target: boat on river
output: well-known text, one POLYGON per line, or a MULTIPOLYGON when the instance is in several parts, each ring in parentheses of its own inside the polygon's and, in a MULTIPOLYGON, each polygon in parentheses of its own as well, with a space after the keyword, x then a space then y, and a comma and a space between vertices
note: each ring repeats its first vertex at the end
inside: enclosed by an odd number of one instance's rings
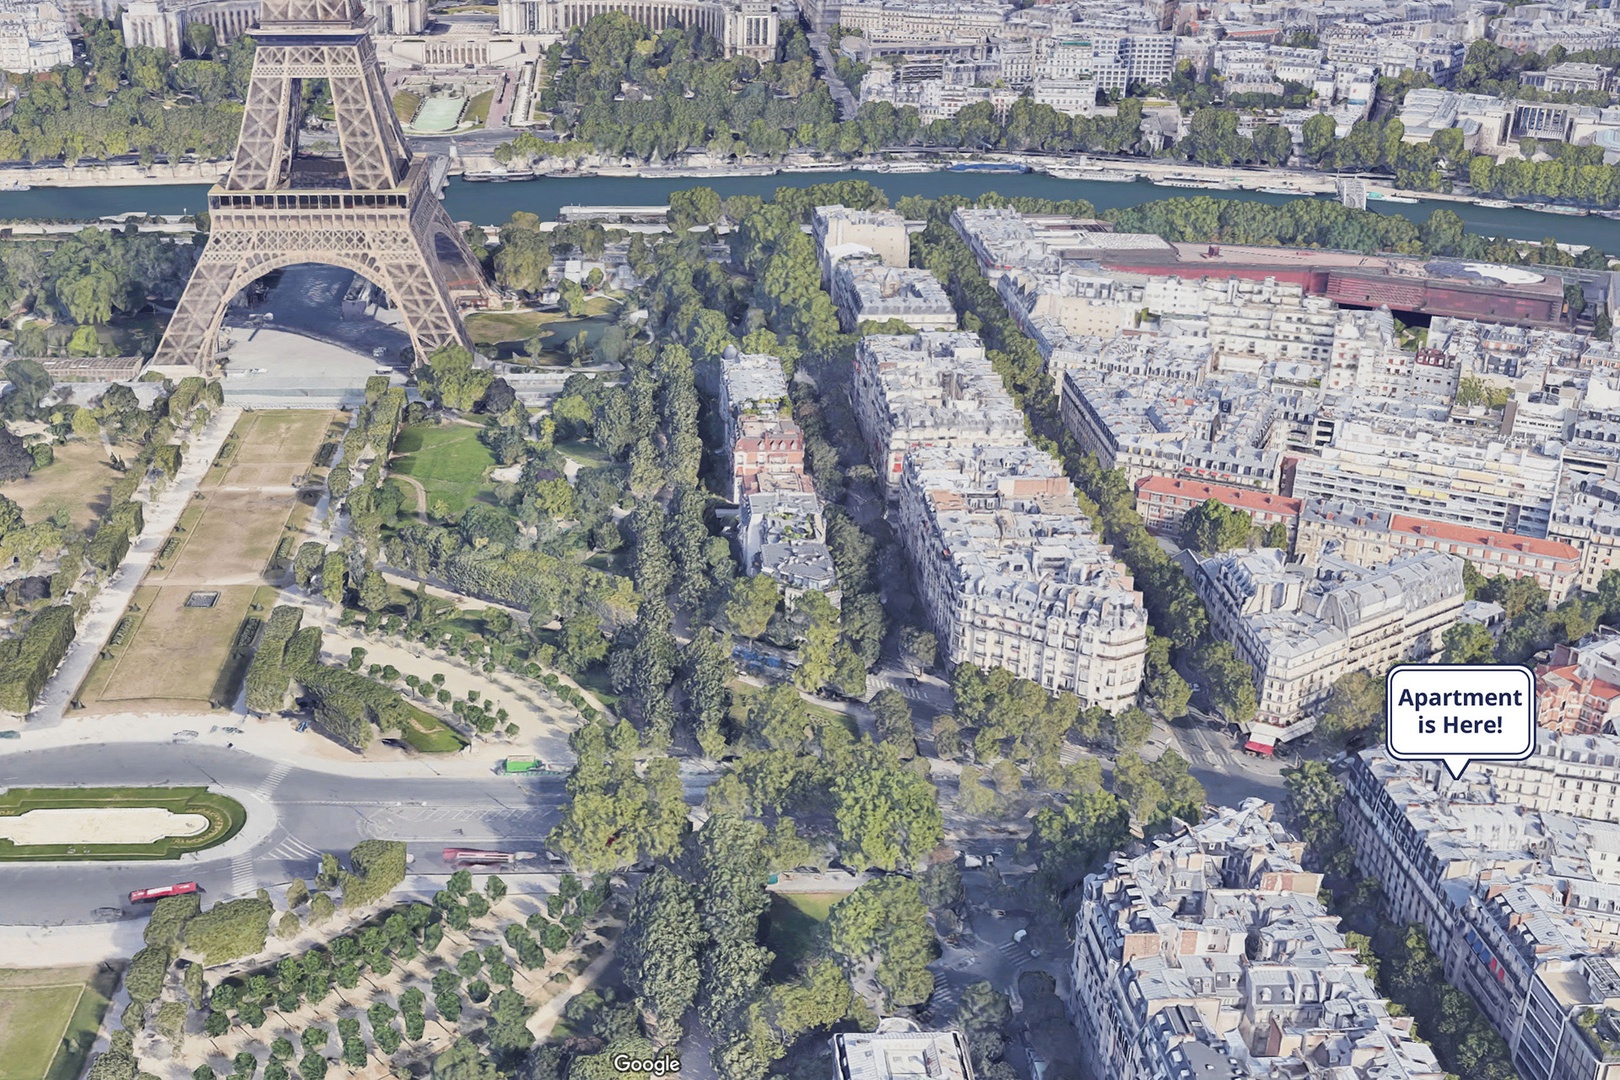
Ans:
POLYGON ((1514 205, 1511 201, 1505 200, 1487 199, 1489 200, 1475 200, 1474 205, 1484 208, 1497 209, 1513 209, 1514 205))
POLYGON ((1543 203, 1530 204, 1527 208, 1534 212, 1560 215, 1565 216, 1587 216, 1589 211, 1585 208, 1543 203))
POLYGON ((1416 198, 1373 190, 1368 190, 1367 195, 1368 201, 1374 201, 1386 203, 1409 205, 1415 205, 1420 201, 1416 198))
POLYGON ((1030 166, 1024 164, 1007 162, 957 162, 949 165, 947 171, 961 173, 1016 174, 1021 174, 1031 172, 1030 166))
POLYGON ((1276 195, 1293 196, 1298 196, 1307 194, 1296 189, 1279 187, 1260 187, 1254 190, 1260 193, 1276 195))

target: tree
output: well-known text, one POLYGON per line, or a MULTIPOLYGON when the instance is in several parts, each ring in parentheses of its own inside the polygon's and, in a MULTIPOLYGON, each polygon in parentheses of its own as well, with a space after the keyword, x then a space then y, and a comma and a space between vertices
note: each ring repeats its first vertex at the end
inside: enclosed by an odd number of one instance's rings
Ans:
POLYGON ((1382 728, 1385 710, 1385 682, 1363 670, 1355 670, 1341 677, 1336 683, 1317 728, 1318 736, 1325 740, 1342 744, 1382 728))
POLYGON ((910 703, 903 693, 893 688, 886 688, 874 696, 871 706, 879 736, 886 742, 893 743, 905 757, 913 757, 916 751, 915 734, 910 703))
POLYGON ((1247 512, 1228 507, 1212 497, 1186 514, 1181 525, 1181 535, 1184 545, 1205 556, 1211 556, 1236 547, 1245 542, 1252 527, 1252 516, 1247 512))
POLYGON ((1495 639, 1487 628, 1476 622, 1458 622, 1445 629, 1443 636, 1444 647, 1443 662, 1450 664, 1487 664, 1493 662, 1496 645, 1495 639))
POLYGON ((1194 658, 1194 666, 1208 687, 1214 706, 1222 712, 1227 720, 1242 725, 1252 720, 1257 710, 1257 703, 1253 677, 1249 668, 1238 656, 1234 647, 1229 642, 1210 639, 1200 646, 1194 658))
POLYGON ((464 1039, 459 1039, 434 1059, 432 1067, 432 1080, 499 1080, 500 1075, 494 1063, 484 1058, 474 1043, 464 1039))
POLYGON ((915 880, 898 877, 885 877, 866 884, 833 905, 828 920, 832 948, 852 967, 859 967, 876 957, 876 979, 893 1005, 917 1005, 933 994, 934 979, 927 966, 934 958, 937 946, 915 880))
POLYGON ((635 995, 649 1034, 663 1042, 679 1041, 681 1018, 695 1000, 699 981, 697 950, 704 937, 689 886, 664 867, 659 867, 641 883, 632 899, 626 932, 620 947, 628 985, 635 995))
POLYGON ((1309 760, 1282 772, 1291 812, 1308 849, 1323 861, 1339 846, 1340 829, 1337 812, 1344 793, 1342 786, 1324 762, 1309 760))
POLYGON ((358 599, 361 608, 369 612, 379 612, 386 608, 388 601, 388 594, 386 582, 381 573, 373 570, 366 573, 361 580, 358 599))
POLYGON ((1337 134, 1337 125, 1333 117, 1325 113, 1318 113, 1308 118, 1303 125, 1302 134, 1302 151, 1305 158, 1314 163, 1320 163, 1333 149, 1337 134))
POLYGON ((35 467, 35 459, 21 438, 0 425, 0 483, 21 479, 29 474, 35 467))
POLYGON ((1115 748, 1121 751, 1134 751, 1146 743, 1152 732, 1152 719, 1143 709, 1132 706, 1115 716, 1112 721, 1112 741, 1115 748))
POLYGON ((982 981, 969 985, 963 992, 956 1013, 957 1024, 966 1038, 975 1070, 982 1075, 1003 1057, 1007 1040, 1007 1033, 1011 1028, 1013 1017, 1010 1001, 1006 994, 994 989, 989 982, 982 981))
POLYGON ((730 627, 743 638, 756 639, 763 635, 770 620, 780 602, 780 591, 776 581, 767 575, 757 575, 735 577, 725 608, 725 618, 730 627))

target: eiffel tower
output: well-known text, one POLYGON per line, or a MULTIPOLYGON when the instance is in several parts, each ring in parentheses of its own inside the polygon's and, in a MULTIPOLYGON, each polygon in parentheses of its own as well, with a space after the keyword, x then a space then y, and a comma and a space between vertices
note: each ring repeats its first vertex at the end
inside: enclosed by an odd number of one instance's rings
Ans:
POLYGON ((434 194, 426 160, 413 160, 385 90, 361 0, 263 0, 237 155, 227 178, 209 192, 210 236, 154 358, 154 366, 214 373, 219 330, 229 301, 244 287, 274 269, 300 263, 321 263, 354 271, 384 290, 401 315, 419 360, 446 344, 470 345, 454 300, 484 296, 482 269, 434 194), (297 140, 302 121, 302 80, 328 80, 342 158, 297 157, 297 140))

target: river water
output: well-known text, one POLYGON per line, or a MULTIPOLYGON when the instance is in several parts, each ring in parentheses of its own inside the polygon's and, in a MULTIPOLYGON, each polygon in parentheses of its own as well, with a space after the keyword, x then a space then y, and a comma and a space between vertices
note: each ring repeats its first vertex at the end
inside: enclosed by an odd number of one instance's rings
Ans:
MULTIPOLYGON (((1205 196, 1280 204, 1294 197, 1244 191, 1212 191, 1158 187, 1145 182, 1119 183, 1060 179, 1041 174, 998 174, 938 172, 891 174, 851 171, 831 171, 770 176, 721 176, 706 178, 580 177, 505 183, 470 182, 451 177, 444 200, 452 218, 486 224, 504 223, 514 211, 530 211, 549 221, 565 205, 663 205, 672 191, 708 185, 723 196, 750 194, 768 197, 781 186, 800 187, 846 179, 864 179, 884 190, 892 201, 911 194, 931 198, 951 194, 971 197, 992 191, 1003 195, 1088 200, 1101 210, 1181 196, 1205 196)), ((90 220, 124 212, 183 214, 205 208, 207 185, 39 188, 0 194, 0 219, 90 220)), ((1620 220, 1543 214, 1523 209, 1489 209, 1447 200, 1424 201, 1411 205, 1372 204, 1369 208, 1422 221, 1437 207, 1456 211, 1471 233, 1536 241, 1549 237, 1570 244, 1595 244, 1607 252, 1620 254, 1620 220)))

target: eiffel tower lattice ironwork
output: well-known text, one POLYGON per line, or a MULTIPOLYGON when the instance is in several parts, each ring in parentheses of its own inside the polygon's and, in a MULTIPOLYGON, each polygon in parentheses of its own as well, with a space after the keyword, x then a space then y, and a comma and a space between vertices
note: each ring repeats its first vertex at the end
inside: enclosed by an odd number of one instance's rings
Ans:
POLYGON ((298 263, 321 263, 355 271, 385 291, 401 316, 419 359, 450 343, 470 346, 455 299, 483 297, 486 286, 480 266, 433 192, 426 160, 413 160, 385 89, 361 0, 263 0, 237 155, 227 178, 209 192, 210 236, 154 358, 154 365, 214 371, 219 331, 228 304, 240 289, 272 270, 298 263), (329 83, 342 159, 297 156, 298 131, 302 125, 302 81, 321 78, 329 83))

